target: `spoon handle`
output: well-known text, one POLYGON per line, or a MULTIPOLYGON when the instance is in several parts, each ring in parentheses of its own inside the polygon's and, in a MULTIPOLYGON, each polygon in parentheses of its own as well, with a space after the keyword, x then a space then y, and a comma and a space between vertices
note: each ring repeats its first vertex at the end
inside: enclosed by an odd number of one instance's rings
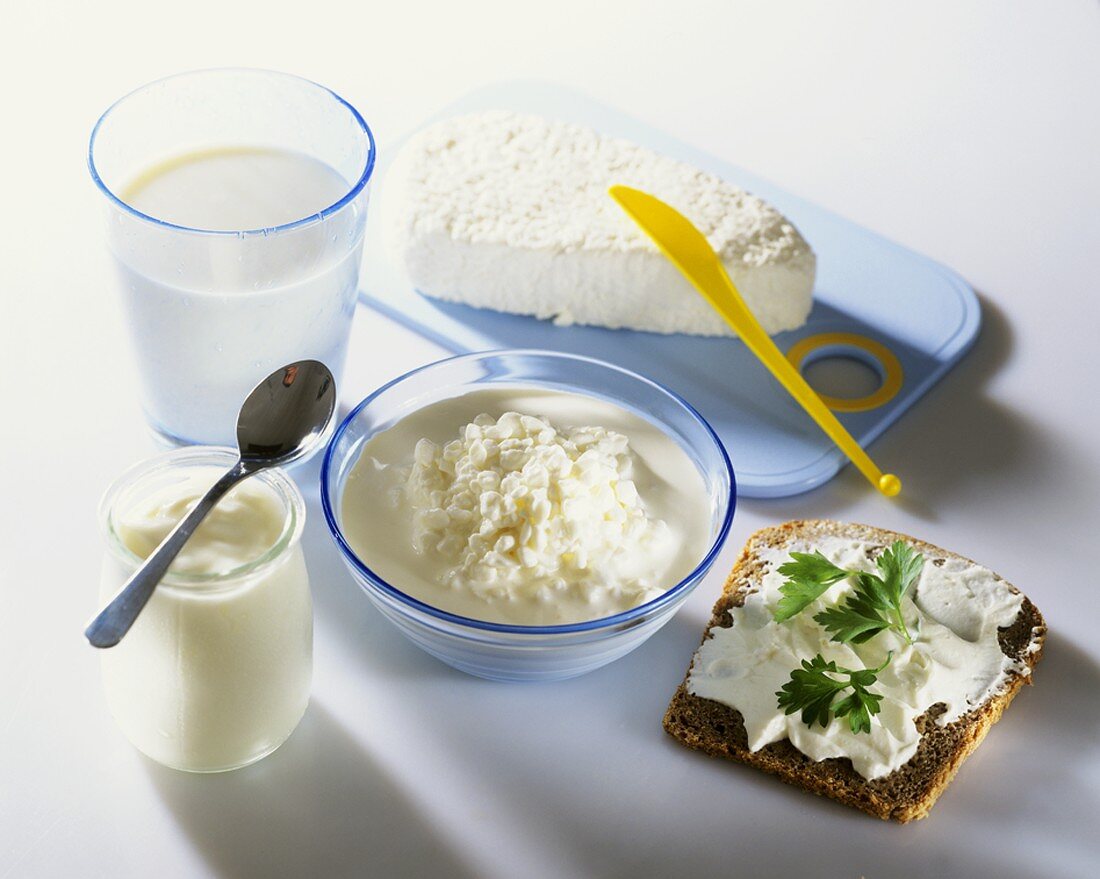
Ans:
POLYGON ((232 487, 256 470, 247 468, 243 461, 239 461, 221 477, 177 524, 156 549, 127 581, 120 591, 86 628, 85 635, 91 644, 98 648, 114 647, 128 631, 152 595, 158 583, 164 576, 172 562, 206 516, 232 487))

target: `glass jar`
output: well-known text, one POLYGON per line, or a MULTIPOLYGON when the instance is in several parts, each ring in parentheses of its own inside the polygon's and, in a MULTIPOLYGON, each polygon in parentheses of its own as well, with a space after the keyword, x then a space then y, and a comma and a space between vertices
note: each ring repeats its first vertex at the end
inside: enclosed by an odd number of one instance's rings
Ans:
MULTIPOLYGON (((283 519, 274 545, 246 563, 215 573, 169 571, 127 635, 117 646, 102 651, 102 675, 109 708, 122 731, 141 752, 167 767, 194 772, 217 772, 243 767, 273 752, 294 731, 308 704, 312 667, 312 599, 300 541, 305 519, 305 503, 296 485, 278 469, 251 476, 275 494, 283 519)), ((167 452, 131 468, 112 485, 100 503, 99 519, 106 545, 102 569, 100 603, 109 601, 143 560, 125 543, 119 526, 149 499, 168 496, 210 473, 210 484, 237 459, 235 451, 217 448, 186 448, 167 452)), ((230 524, 247 528, 246 513, 232 510, 243 519, 230 524)))

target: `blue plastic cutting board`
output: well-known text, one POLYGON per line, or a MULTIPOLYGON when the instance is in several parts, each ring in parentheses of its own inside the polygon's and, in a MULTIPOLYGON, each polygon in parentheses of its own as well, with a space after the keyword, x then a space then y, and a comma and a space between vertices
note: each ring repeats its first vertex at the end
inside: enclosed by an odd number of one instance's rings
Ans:
MULTIPOLYGON (((793 221, 818 255, 813 311, 805 327, 773 337, 784 352, 802 338, 824 332, 856 333, 885 344, 899 359, 905 378, 899 394, 878 409, 837 415, 861 445, 870 444, 964 355, 976 338, 981 320, 978 300, 970 287, 954 272, 644 124, 570 90, 543 83, 509 83, 476 91, 427 122, 462 113, 498 109, 530 112, 590 126, 606 134, 623 137, 713 173, 771 202, 793 221)), ((812 489, 834 476, 846 460, 739 340, 665 335, 585 327, 558 327, 549 322, 433 301, 412 290, 390 262, 381 243, 378 223, 368 223, 363 283, 366 304, 456 353, 520 346, 584 354, 609 361, 648 376, 681 394, 701 412, 722 438, 735 468, 739 494, 748 497, 784 497, 812 489)), ((393 143, 381 146, 379 175, 401 143, 393 143)), ((883 469, 904 471, 903 462, 879 461, 883 469)))

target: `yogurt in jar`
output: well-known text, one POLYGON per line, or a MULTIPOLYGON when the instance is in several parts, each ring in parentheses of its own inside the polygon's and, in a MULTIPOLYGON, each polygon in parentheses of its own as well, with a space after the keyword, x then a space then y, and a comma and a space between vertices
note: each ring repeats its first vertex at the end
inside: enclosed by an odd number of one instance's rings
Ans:
MULTIPOLYGON (((199 772, 227 771, 254 762, 277 748, 294 731, 308 703, 312 666, 312 607, 309 581, 300 543, 305 513, 304 501, 295 485, 279 471, 268 471, 239 483, 212 511, 177 558, 130 631, 117 646, 102 652, 102 674, 109 707, 120 728, 137 748, 156 761, 173 768, 199 772)), ((107 492, 100 511, 106 544, 99 601, 105 604, 235 458, 230 450, 185 449, 164 454, 129 471, 107 492)))

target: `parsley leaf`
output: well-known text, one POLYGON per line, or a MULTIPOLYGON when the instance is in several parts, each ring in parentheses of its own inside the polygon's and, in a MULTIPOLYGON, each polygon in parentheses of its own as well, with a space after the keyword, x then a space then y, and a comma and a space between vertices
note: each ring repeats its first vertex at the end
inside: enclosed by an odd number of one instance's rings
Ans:
POLYGON ((878 673, 892 660, 891 653, 878 668, 854 670, 836 666, 835 661, 827 661, 818 653, 810 660, 803 660, 800 668, 792 671, 788 682, 776 693, 778 705, 788 715, 801 711, 801 720, 812 728, 815 722, 826 728, 833 717, 848 717, 849 727, 854 735, 863 732, 870 733, 872 717, 880 712, 882 695, 870 692, 868 688, 876 682, 878 673), (835 697, 849 688, 850 693, 834 705, 835 697), (845 676, 847 680, 839 680, 831 675, 845 676))
POLYGON ((861 575, 856 587, 843 603, 829 608, 815 615, 814 619, 830 633, 832 640, 842 642, 863 643, 880 632, 891 627, 891 620, 886 616, 890 606, 883 600, 885 587, 881 580, 873 575, 861 575))
POLYGON ((786 715, 801 711, 801 720, 811 727, 816 723, 827 728, 831 719, 831 704, 836 695, 846 688, 847 684, 829 677, 826 672, 841 673, 834 661, 827 662, 818 654, 811 660, 802 660, 800 669, 793 670, 790 674, 790 680, 776 692, 778 707, 783 708, 786 715))
POLYGON ((905 622, 902 607, 902 600, 919 575, 924 563, 923 557, 898 540, 879 557, 877 564, 882 577, 867 573, 858 573, 856 586, 842 603, 818 613, 813 619, 831 633, 832 640, 844 643, 862 643, 884 630, 893 630, 911 644, 912 637, 905 622))
MULTIPOLYGON (((871 730, 871 718, 880 712, 882 696, 868 691, 863 687, 855 687, 852 693, 834 706, 834 713, 836 717, 848 716, 849 728, 854 735, 863 732, 870 734, 871 730)), ((877 678, 872 678, 872 684, 877 678)))
MULTIPOLYGON (((883 552, 876 561, 878 574, 839 568, 818 551, 811 553, 791 552, 791 559, 777 570, 788 578, 780 587, 781 597, 772 616, 779 623, 798 614, 825 593, 831 585, 845 579, 854 578, 855 586, 841 603, 821 611, 812 618, 829 632, 832 640, 843 643, 862 644, 886 629, 894 631, 912 645, 913 639, 905 621, 902 605, 903 600, 918 578, 925 562, 923 556, 899 540, 883 552)), ((779 706, 788 715, 800 710, 802 721, 812 728, 815 722, 826 728, 833 717, 847 717, 852 733, 870 732, 872 717, 880 712, 881 696, 867 689, 877 681, 877 674, 892 660, 892 652, 878 669, 846 669, 818 654, 791 672, 790 679, 776 694, 779 706), (847 694, 834 704, 834 699, 849 690, 847 694)))
POLYGON ((774 616, 775 621, 781 622, 796 615, 818 598, 832 585, 848 577, 852 572, 837 567, 818 551, 813 553, 791 552, 791 561, 786 562, 778 568, 778 572, 788 578, 779 590, 783 597, 778 601, 774 616))
POLYGON ((900 606, 902 598, 919 576, 924 563, 924 557, 899 540, 881 554, 877 561, 882 580, 890 591, 891 601, 894 606, 900 606))

